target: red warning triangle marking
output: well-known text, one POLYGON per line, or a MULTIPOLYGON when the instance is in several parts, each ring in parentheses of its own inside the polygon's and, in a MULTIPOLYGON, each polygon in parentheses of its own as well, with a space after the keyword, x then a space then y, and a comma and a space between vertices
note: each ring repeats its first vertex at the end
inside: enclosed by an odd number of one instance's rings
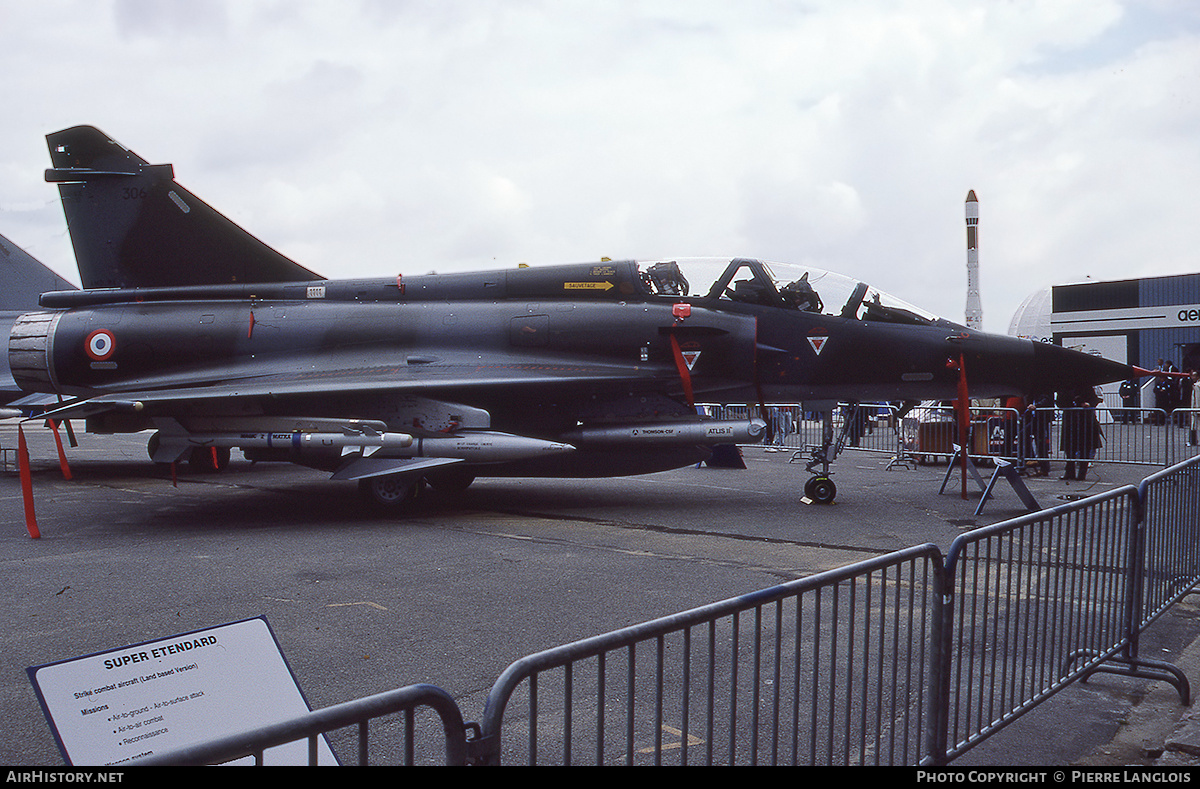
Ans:
POLYGON ((810 345, 814 350, 814 351, 818 356, 822 351, 824 346, 828 340, 828 336, 822 335, 817 336, 810 336, 807 338, 810 345))
POLYGON ((686 363, 688 369, 692 370, 701 352, 699 351, 683 351, 682 355, 686 363))

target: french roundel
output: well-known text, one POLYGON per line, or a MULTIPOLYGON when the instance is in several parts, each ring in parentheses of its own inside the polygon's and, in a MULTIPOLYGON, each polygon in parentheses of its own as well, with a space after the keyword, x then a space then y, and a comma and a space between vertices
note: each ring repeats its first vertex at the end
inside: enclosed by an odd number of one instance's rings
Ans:
POLYGON ((85 349, 89 357, 97 361, 105 361, 111 357, 115 349, 115 339, 110 331, 102 329, 95 331, 88 335, 85 345, 85 349))

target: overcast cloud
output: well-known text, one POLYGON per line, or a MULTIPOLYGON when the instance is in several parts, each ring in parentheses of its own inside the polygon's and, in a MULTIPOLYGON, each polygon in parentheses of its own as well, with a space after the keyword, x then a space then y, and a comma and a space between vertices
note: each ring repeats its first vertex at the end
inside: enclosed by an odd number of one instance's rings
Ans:
POLYGON ((876 0, 624 2, 620 0, 0 0, 0 107, 0 232, 65 276, 76 277, 56 188, 44 182, 46 133, 78 124, 94 124, 153 163, 173 162, 178 181, 284 254, 329 277, 359 277, 629 257, 735 255, 809 264, 853 275, 953 319, 962 320, 966 286, 963 200, 971 188, 980 196, 981 279, 985 329, 1002 332, 1026 295, 1059 282, 1197 272, 1190 194, 1200 180, 1200 4, 1187 0, 876 0))

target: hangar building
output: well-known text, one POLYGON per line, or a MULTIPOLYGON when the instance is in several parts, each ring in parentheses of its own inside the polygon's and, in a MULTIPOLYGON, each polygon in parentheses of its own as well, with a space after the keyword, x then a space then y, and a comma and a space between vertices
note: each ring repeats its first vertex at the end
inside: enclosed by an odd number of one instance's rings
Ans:
MULTIPOLYGON (((1032 294, 1014 314, 1009 330, 1011 334, 1076 348, 1151 370, 1161 359, 1172 363, 1180 370, 1200 370, 1200 273, 1115 281, 1092 281, 1060 285, 1032 294)), ((1110 388, 1115 392, 1118 384, 1106 386, 1106 401, 1110 388)))

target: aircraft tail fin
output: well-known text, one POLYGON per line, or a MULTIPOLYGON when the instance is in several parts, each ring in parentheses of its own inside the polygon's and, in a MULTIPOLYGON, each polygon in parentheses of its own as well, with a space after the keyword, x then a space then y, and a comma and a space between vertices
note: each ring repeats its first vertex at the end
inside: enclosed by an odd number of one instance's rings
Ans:
POLYGON ((78 126, 46 135, 53 167, 46 171, 46 181, 58 184, 83 288, 168 287, 241 283, 311 281, 323 278, 277 252, 175 182, 171 164, 153 165, 91 126, 78 126))

